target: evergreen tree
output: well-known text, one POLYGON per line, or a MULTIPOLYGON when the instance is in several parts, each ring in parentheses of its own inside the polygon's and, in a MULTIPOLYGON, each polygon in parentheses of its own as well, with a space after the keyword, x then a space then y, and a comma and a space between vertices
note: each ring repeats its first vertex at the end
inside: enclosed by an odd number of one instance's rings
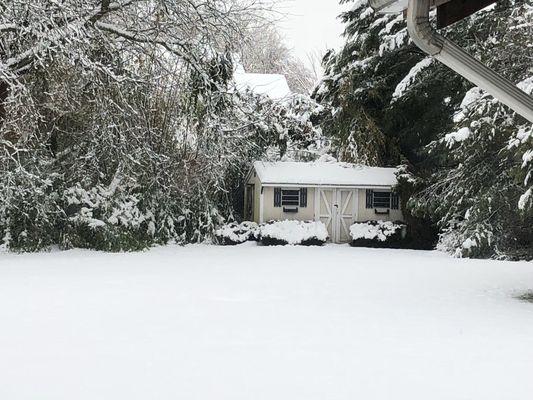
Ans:
MULTIPOLYGON (((443 66, 431 61, 425 54, 410 42, 403 16, 376 14, 364 0, 355 2, 351 10, 341 15, 346 27, 345 31, 346 43, 338 53, 329 53, 324 60, 326 75, 315 91, 314 97, 328 110, 321 125, 324 133, 331 140, 333 152, 340 160, 382 166, 395 166, 405 163, 407 170, 423 174, 425 166, 432 161, 424 155, 424 146, 436 139, 439 133, 451 126, 454 105, 458 104, 468 86, 463 80, 443 66)), ((427 220, 414 217, 405 206, 409 197, 419 186, 413 186, 414 179, 404 180, 401 190, 403 211, 409 226, 409 236, 414 247, 431 248, 436 240, 436 230, 427 220)))
MULTIPOLYGON (((431 152, 439 155, 439 162, 426 188, 412 199, 412 208, 417 212, 429 215, 437 221, 443 232, 439 244, 440 248, 460 256, 489 257, 533 258, 533 211, 532 207, 533 165, 533 126, 478 88, 473 88, 467 93, 454 117, 454 127, 428 146, 431 152)), ((512 79, 520 82, 519 86, 529 94, 533 95, 533 70, 531 66, 531 39, 533 35, 533 8, 530 2, 507 2, 504 7, 502 3, 495 10, 492 23, 483 25, 486 30, 486 40, 479 44, 479 51, 489 55, 486 62, 512 79)))
MULTIPOLYGON (((376 15, 365 0, 355 1, 352 9, 341 16, 345 26, 346 43, 338 53, 329 53, 324 60, 326 75, 313 95, 328 111, 321 126, 325 134, 331 139, 333 152, 342 160, 378 165, 401 165, 399 190, 414 247, 431 247, 437 231, 431 227, 430 220, 451 235, 457 233, 458 226, 451 222, 467 211, 451 212, 453 218, 443 218, 442 213, 447 208, 454 207, 458 196, 453 196, 439 208, 442 198, 455 188, 466 187, 477 178, 480 189, 477 195, 483 197, 484 190, 494 186, 490 176, 472 175, 466 171, 453 180, 444 172, 463 165, 453 147, 442 145, 444 137, 460 128, 455 115, 461 110, 465 95, 472 85, 450 69, 428 57, 410 42, 402 15, 376 15)), ((448 28, 444 34, 483 62, 504 74, 512 80, 519 81, 530 75, 531 43, 531 1, 500 1, 494 9, 484 10, 448 28)), ((511 136, 520 141, 522 154, 527 158, 525 133, 530 131, 513 121, 507 129, 497 118, 489 124, 494 134, 490 137, 500 137, 479 148, 463 148, 463 156, 487 152, 487 161, 496 154, 502 155, 511 152, 503 144, 511 136)), ((516 187, 518 175, 528 181, 521 168, 520 173, 508 163, 501 162, 493 171, 502 181, 499 188, 515 188, 515 192, 502 195, 511 205, 513 199, 522 192, 521 204, 529 204, 528 192, 516 187)), ((516 219, 508 219, 499 230, 509 229, 516 219)), ((495 111, 486 107, 482 119, 492 115, 495 111)), ((481 166, 480 160, 471 157, 472 167, 481 166)), ((499 212, 502 222, 506 220, 505 213, 499 212)), ((494 252, 484 251, 480 255, 494 255, 494 252)), ((475 201, 473 194, 465 189, 471 200, 475 201)), ((516 155, 510 157, 516 165, 518 159, 516 155)), ((476 255, 474 251, 460 254, 476 255)), ((519 226, 527 222, 527 217, 519 226)))
POLYGON ((346 45, 337 53, 328 54, 324 60, 326 76, 315 91, 315 98, 331 109, 322 126, 324 133, 332 139, 334 152, 343 160, 378 165, 397 165, 404 162, 417 164, 423 161, 421 154, 422 147, 438 136, 438 131, 450 126, 454 104, 458 104, 467 88, 462 80, 446 68, 432 61, 420 50, 410 42, 403 16, 375 14, 365 0, 355 2, 352 9, 341 16, 345 26, 346 45))

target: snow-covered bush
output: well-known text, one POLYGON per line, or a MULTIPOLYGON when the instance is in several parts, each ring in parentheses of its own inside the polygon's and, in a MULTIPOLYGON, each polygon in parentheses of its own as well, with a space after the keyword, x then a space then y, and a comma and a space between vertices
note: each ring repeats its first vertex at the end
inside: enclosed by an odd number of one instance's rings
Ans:
POLYGON ((246 242, 252 240, 257 240, 259 235, 259 226, 255 222, 245 221, 239 224, 235 222, 224 225, 217 229, 214 233, 215 239, 218 244, 227 245, 234 245, 246 242))
POLYGON ((359 223, 356 223, 350 226, 350 233, 352 241, 352 246, 369 247, 384 247, 391 248, 400 247, 403 237, 404 224, 397 222, 378 220, 380 221, 371 221, 359 223))
POLYGON ((319 221, 307 221, 285 220, 283 221, 272 221, 265 224, 260 227, 260 239, 262 244, 267 245, 322 245, 328 240, 328 233, 325 225, 319 221))
POLYGON ((315 102, 286 102, 278 104, 266 97, 230 90, 233 68, 230 52, 217 50, 234 48, 243 32, 241 23, 259 11, 253 4, 243 5, 241 1, 227 0, 212 7, 184 1, 65 2, 60 5, 44 0, 34 0, 29 8, 22 2, 6 2, 0 14, 0 210, 0 246, 13 250, 34 251, 56 245, 64 248, 85 247, 102 250, 132 250, 170 242, 181 243, 199 242, 211 238, 217 226, 234 219, 240 208, 240 188, 252 161, 263 157, 269 148, 280 154, 315 145, 316 133, 311 122, 315 102))
POLYGON ((56 174, 52 173, 47 176, 38 172, 39 164, 35 166, 37 170, 34 174, 18 169, 11 169, 11 164, 0 158, 0 209, 0 248, 18 251, 33 251, 48 247, 58 242, 58 227, 63 215, 59 195, 55 187, 60 178, 56 174))
POLYGON ((64 197, 66 216, 65 226, 62 232, 61 245, 65 248, 73 247, 92 248, 111 251, 134 250, 140 250, 152 244, 155 233, 155 221, 153 213, 149 210, 143 210, 140 204, 140 194, 129 193, 128 188, 115 185, 108 187, 97 185, 87 190, 78 185, 64 190, 64 197))

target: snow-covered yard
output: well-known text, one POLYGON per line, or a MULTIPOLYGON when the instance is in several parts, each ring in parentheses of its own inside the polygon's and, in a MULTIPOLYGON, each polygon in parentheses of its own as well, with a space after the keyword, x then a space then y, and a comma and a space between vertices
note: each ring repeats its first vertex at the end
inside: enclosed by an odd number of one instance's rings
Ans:
POLYGON ((28 255, 0 254, 0 399, 108 400, 163 399, 233 400, 394 399, 416 400, 495 399, 532 399, 533 393, 533 304, 517 300, 515 296, 533 288, 533 263, 514 263, 453 259, 441 253, 392 250, 377 250, 331 245, 320 248, 290 247, 264 247, 246 244, 237 247, 191 246, 183 248, 170 246, 135 254, 111 254, 75 251, 28 255))

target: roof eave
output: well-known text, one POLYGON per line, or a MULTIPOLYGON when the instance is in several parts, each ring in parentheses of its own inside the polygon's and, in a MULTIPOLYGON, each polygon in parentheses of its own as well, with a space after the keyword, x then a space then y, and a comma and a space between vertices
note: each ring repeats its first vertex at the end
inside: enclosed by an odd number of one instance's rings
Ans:
POLYGON ((281 182, 261 182, 261 185, 267 187, 292 187, 296 186, 315 187, 334 187, 357 188, 390 188, 394 187, 398 183, 390 184, 346 184, 324 183, 320 184, 314 183, 304 183, 288 182, 283 183, 281 182))

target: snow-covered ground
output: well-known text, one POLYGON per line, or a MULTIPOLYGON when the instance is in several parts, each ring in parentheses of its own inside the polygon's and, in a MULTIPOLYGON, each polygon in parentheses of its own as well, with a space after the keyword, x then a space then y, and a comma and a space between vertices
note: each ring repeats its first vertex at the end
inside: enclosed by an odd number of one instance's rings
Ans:
POLYGON ((533 304, 517 300, 514 296, 533 287, 533 263, 514 263, 452 259, 442 253, 352 248, 338 245, 315 248, 293 247, 264 247, 246 244, 235 247, 196 246, 160 248, 138 254, 111 254, 75 251, 28 255, 0 254, 0 399, 108 400, 163 399, 235 400, 364 399, 446 400, 465 399, 530 400, 533 394, 533 304))

